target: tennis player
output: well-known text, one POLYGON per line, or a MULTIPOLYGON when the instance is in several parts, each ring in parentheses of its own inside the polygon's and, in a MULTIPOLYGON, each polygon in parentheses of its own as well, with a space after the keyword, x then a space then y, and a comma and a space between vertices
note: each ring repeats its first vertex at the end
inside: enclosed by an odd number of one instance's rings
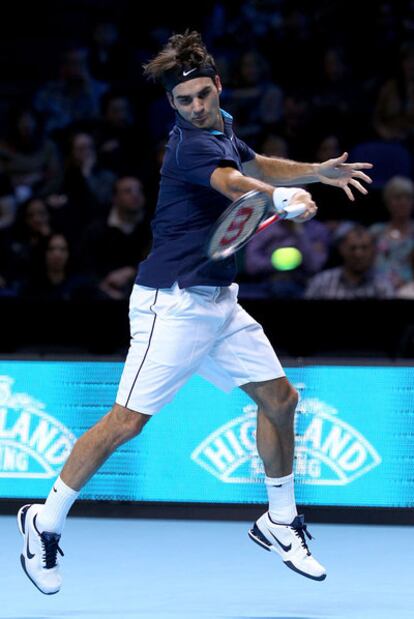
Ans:
POLYGON ((294 433, 293 427, 298 395, 287 379, 279 361, 261 326, 238 305, 234 257, 218 262, 208 261, 204 248, 211 227, 230 202, 254 189, 267 193, 278 207, 305 204, 306 210, 294 220, 304 222, 316 214, 316 206, 308 192, 290 185, 320 182, 342 188, 352 201, 352 188, 367 193, 360 181, 371 182, 363 170, 372 166, 366 163, 346 164, 347 154, 320 164, 301 163, 261 156, 254 152, 233 133, 231 116, 220 108, 221 83, 212 57, 207 51, 198 32, 172 36, 165 47, 145 68, 146 75, 162 83, 170 103, 176 112, 176 123, 170 135, 162 168, 158 202, 153 224, 153 244, 151 254, 141 265, 130 299, 131 342, 114 407, 100 421, 79 439, 44 504, 25 505, 18 513, 18 524, 24 540, 21 562, 25 573, 38 589, 47 595, 57 593, 62 585, 57 555, 61 552, 59 542, 67 514, 83 486, 117 448, 140 433, 147 422, 171 400, 183 384, 196 372, 224 391, 240 386, 258 405, 257 447, 265 468, 269 507, 248 532, 252 539, 264 548, 277 552, 288 567, 311 579, 324 580, 326 569, 312 556, 305 538, 307 531, 303 516, 298 515, 295 502, 293 473, 294 433))

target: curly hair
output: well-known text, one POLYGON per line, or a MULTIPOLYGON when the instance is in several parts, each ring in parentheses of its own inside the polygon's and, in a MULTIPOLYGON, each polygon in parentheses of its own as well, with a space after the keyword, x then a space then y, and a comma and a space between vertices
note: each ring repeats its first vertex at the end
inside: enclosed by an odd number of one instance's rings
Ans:
POLYGON ((144 75, 149 79, 156 81, 162 82, 166 73, 179 69, 186 68, 190 66, 199 68, 210 65, 215 66, 213 57, 208 52, 202 40, 200 32, 187 30, 182 34, 176 34, 170 37, 167 43, 161 51, 148 63, 143 65, 144 71, 144 75))

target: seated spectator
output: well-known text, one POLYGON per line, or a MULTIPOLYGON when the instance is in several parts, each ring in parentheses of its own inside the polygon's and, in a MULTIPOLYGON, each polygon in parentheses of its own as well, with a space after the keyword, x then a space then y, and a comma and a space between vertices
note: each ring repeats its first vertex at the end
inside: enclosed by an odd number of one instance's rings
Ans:
POLYGON ((375 107, 373 122, 374 127, 378 135, 385 140, 406 140, 413 137, 414 133, 414 43, 410 41, 402 45, 400 53, 399 65, 395 75, 384 83, 379 93, 375 107))
POLYGON ((289 158, 289 152, 288 145, 285 139, 277 135, 268 132, 259 144, 258 151, 256 151, 265 156, 281 158, 289 158))
POLYGON ((267 296, 280 297, 302 297, 308 278, 322 268, 328 258, 330 237, 329 233, 325 225, 315 219, 308 222, 302 223, 286 221, 270 226, 252 238, 246 247, 245 254, 245 272, 261 284, 262 289, 264 284, 267 291, 267 296), (298 264, 278 266, 277 251, 284 248, 294 248, 298 264))
POLYGON ((134 168, 138 171, 145 163, 139 160, 142 158, 143 136, 143 130, 135 125, 135 119, 130 100, 123 94, 111 93, 104 96, 102 102, 102 120, 99 124, 97 134, 99 157, 101 163, 104 167, 113 171, 118 175, 128 173, 134 168))
POLYGON ((102 217, 106 215, 110 206, 114 184, 116 177, 113 172, 101 168, 98 163, 95 142, 92 136, 83 132, 73 134, 70 143, 70 151, 67 160, 62 185, 58 194, 48 197, 48 201, 53 209, 54 222, 56 227, 65 231, 71 239, 79 233, 79 229, 87 225, 96 217, 102 217))
POLYGON ((69 244, 66 238, 60 234, 53 234, 46 238, 38 249, 36 256, 26 280, 21 289, 21 296, 39 299, 52 300, 67 300, 75 298, 96 296, 96 292, 89 278, 84 275, 76 275, 71 268, 69 244))
POLYGON ((42 241, 50 235, 52 231, 49 212, 45 203, 41 198, 32 198, 19 206, 17 213, 15 224, 2 235, 3 261, 2 275, 6 277, 9 282, 15 282, 19 281, 24 277, 31 265, 35 254, 42 241))
POLYGON ((374 268, 375 256, 375 242, 370 232, 363 226, 357 224, 347 228, 347 230, 339 241, 338 250, 343 262, 341 266, 323 271, 311 279, 306 290, 305 298, 312 299, 356 299, 379 298, 390 298, 393 294, 393 290, 389 283, 381 278, 374 268))
POLYGON ((316 81, 313 101, 315 118, 322 123, 325 130, 332 131, 337 127, 344 129, 345 124, 349 121, 349 115, 352 111, 357 94, 360 89, 355 88, 355 75, 351 75, 347 68, 344 55, 344 50, 337 47, 330 47, 324 51, 321 70, 319 73, 319 77, 316 81))
POLYGON ((129 294, 136 275, 137 265, 148 253, 150 241, 150 231, 145 208, 146 200, 141 182, 137 178, 131 177, 122 177, 116 181, 111 211, 107 218, 94 221, 85 232, 82 241, 80 253, 80 262, 83 270, 95 276, 99 281, 100 290, 109 297, 115 299, 127 298, 129 294))
MULTIPOLYGON (((318 220, 324 222, 333 233, 341 221, 351 218, 356 219, 355 213, 350 212, 353 207, 344 193, 335 191, 335 189, 318 183, 312 186, 312 193, 314 200, 318 206, 318 220)), ((339 135, 327 133, 315 141, 315 150, 310 159, 315 160, 319 162, 323 162, 341 155, 346 149, 340 139, 339 135)))
POLYGON ((100 99, 109 86, 96 80, 90 75, 87 49, 80 47, 73 47, 64 53, 60 66, 58 79, 48 83, 38 91, 34 99, 35 109, 44 117, 46 132, 50 132, 64 129, 74 122, 98 117, 99 113, 100 99))
POLYGON ((0 143, 0 171, 8 176, 12 184, 16 198, 21 201, 20 197, 27 199, 34 193, 38 195, 46 195, 56 190, 61 180, 61 164, 59 154, 56 145, 49 139, 45 138, 40 120, 34 110, 29 107, 20 107, 11 110, 8 122, 8 134, 0 143))
POLYGON ((125 48, 121 44, 117 24, 107 21, 100 21, 94 28, 92 45, 90 49, 90 67, 93 77, 106 83, 116 84, 127 79, 130 66, 130 60, 125 48))
POLYGON ((321 162, 326 161, 329 159, 338 157, 345 151, 342 147, 338 136, 334 134, 329 134, 322 138, 319 142, 316 149, 316 160, 321 162))
POLYGON ((370 228, 375 240, 377 249, 376 266, 378 273, 391 284, 393 288, 397 289, 411 280, 414 275, 411 262, 411 255, 414 250, 414 223, 412 219, 414 204, 414 183, 407 177, 395 176, 385 185, 383 193, 384 201, 390 216, 389 222, 375 224, 370 228))
POLYGON ((267 62, 261 54, 256 51, 248 51, 242 55, 239 65, 239 76, 237 80, 237 85, 229 94, 228 104, 229 110, 234 116, 237 123, 237 133, 241 139, 246 140, 253 148, 257 147, 258 142, 261 133, 265 127, 272 126, 280 120, 283 110, 283 94, 280 88, 270 81, 270 69, 267 62))
POLYGON ((271 127, 272 132, 285 140, 289 148, 289 155, 294 159, 305 161, 310 159, 313 155, 311 146, 314 140, 314 133, 316 129, 313 125, 310 102, 306 96, 300 92, 290 92, 284 97, 283 114, 281 119, 271 127))
MULTIPOLYGON (((414 300, 414 274, 412 279, 402 286, 396 291, 396 297, 400 299, 414 300)), ((413 275, 414 273, 414 250, 411 255, 411 264, 413 275)))

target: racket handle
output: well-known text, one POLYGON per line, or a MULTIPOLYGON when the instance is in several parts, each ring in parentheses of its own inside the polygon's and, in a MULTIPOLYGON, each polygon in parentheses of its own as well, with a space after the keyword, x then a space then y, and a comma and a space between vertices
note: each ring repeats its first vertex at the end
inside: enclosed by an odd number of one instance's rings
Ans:
POLYGON ((304 213, 306 209, 305 204, 301 203, 293 204, 289 204, 290 200, 300 191, 300 188, 294 187, 279 187, 274 189, 273 194, 273 202, 274 208, 280 219, 292 219, 304 213))
POLYGON ((296 204, 288 205, 284 207, 283 208, 284 215, 283 213, 278 216, 282 219, 292 219, 299 216, 305 212, 307 208, 307 206, 303 203, 298 203, 296 204))

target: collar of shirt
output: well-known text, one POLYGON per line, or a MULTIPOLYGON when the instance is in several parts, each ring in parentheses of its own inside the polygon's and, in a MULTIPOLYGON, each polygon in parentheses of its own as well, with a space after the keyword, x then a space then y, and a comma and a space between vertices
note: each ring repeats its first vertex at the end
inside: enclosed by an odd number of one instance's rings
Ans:
POLYGON ((219 131, 214 129, 204 129, 197 127, 190 122, 181 117, 177 111, 176 114, 176 124, 178 127, 193 131, 201 132, 205 132, 209 133, 213 135, 224 135, 231 138, 233 134, 233 117, 229 113, 222 109, 220 109, 221 114, 224 122, 224 132, 219 131))

